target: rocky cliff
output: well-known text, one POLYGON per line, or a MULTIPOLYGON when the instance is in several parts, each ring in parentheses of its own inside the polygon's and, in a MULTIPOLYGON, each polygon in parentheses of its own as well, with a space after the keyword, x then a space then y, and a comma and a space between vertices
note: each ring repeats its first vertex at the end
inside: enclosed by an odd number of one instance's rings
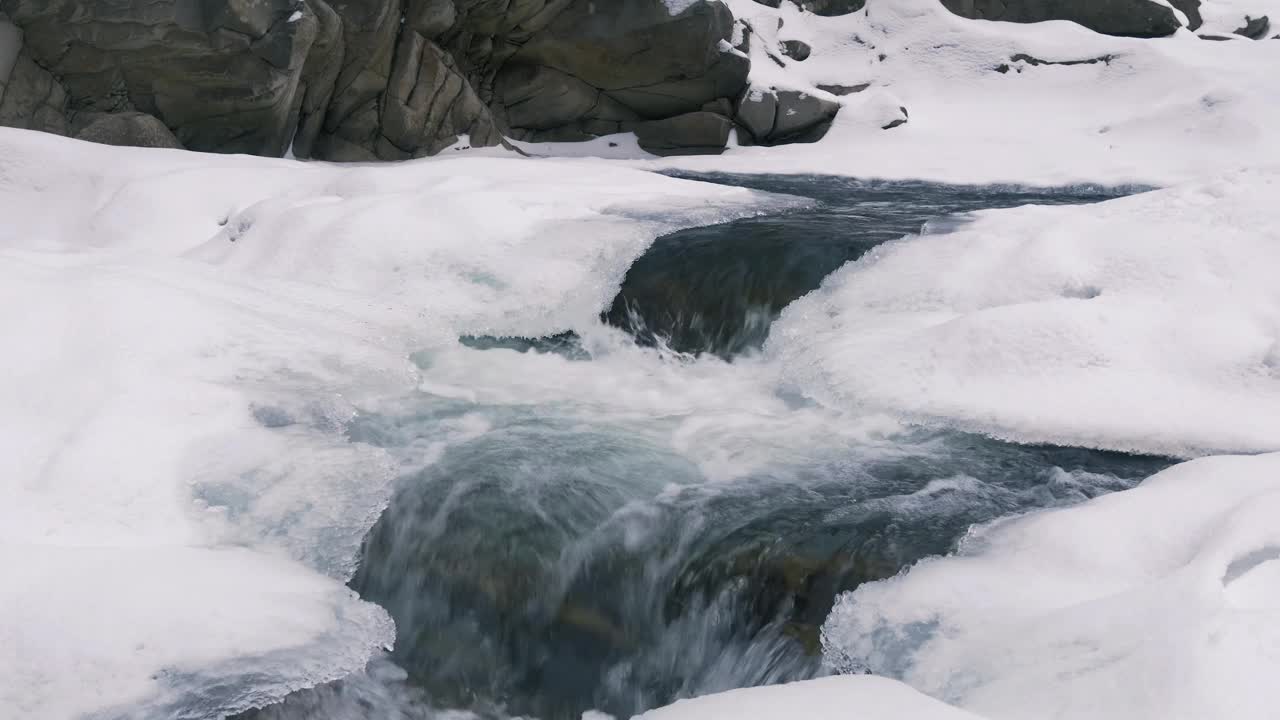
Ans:
MULTIPOLYGON (((399 160, 433 154, 466 138, 471 145, 490 146, 515 140, 578 140, 620 132, 635 132, 643 147, 657 153, 719 152, 736 126, 741 141, 771 144, 819 139, 841 106, 836 100, 787 89, 748 87, 750 30, 716 0, 0 0, 0 124, 64 134, 100 142, 279 156, 291 148, 296 156, 343 161, 399 160)), ((1014 21, 1072 20, 1101 33, 1146 37, 1169 35, 1182 23, 1169 6, 1150 0, 939 0, 954 13, 974 18, 1014 21)), ((859 11, 865 0, 798 0, 802 8, 822 15, 859 11)), ((1198 0, 1174 0, 1192 29, 1199 23, 1198 0)), ((789 61, 803 61, 808 47, 779 47, 789 61)))

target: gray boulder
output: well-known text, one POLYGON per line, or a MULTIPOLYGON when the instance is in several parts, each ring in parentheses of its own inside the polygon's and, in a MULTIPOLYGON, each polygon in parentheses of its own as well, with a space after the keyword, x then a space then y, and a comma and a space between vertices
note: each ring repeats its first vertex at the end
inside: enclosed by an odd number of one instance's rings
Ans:
POLYGON ((839 103, 796 90, 772 90, 751 88, 742 94, 737 105, 736 120, 750 135, 749 140, 762 145, 773 145, 794 142, 813 142, 823 138, 840 108, 839 103))
POLYGON ((83 113, 76 116, 74 137, 81 140, 109 145, 122 146, 181 149, 182 145, 164 123, 150 115, 134 111, 118 113, 83 113))
POLYGON ((518 137, 522 131, 544 131, 552 127, 572 127, 589 135, 591 129, 608 129, 639 120, 661 120, 698 112, 708 102, 737 96, 745 85, 750 62, 740 54, 721 50, 732 34, 733 17, 722 3, 699 0, 674 16, 662 0, 572 0, 543 28, 535 33, 504 63, 493 84, 495 103, 503 107, 511 129, 518 137))
POLYGON ((633 126, 641 148, 656 155, 718 154, 724 151, 733 124, 730 119, 716 113, 697 111, 665 119, 641 122, 633 126))
POLYGON ((942 0, 943 5, 953 13, 967 18, 1026 23, 1054 20, 1065 20, 1074 22, 1101 34, 1143 38, 1163 37, 1173 33, 1181 26, 1172 10, 1167 6, 1150 0, 942 0))
POLYGON ((0 0, 0 7, 24 33, 25 50, 35 62, 61 80, 74 107, 93 112, 139 111, 155 116, 174 129, 185 146, 199 150, 281 155, 292 137, 302 98, 299 93, 305 61, 319 31, 317 18, 309 5, 293 0, 151 0, 147 2, 93 2, 86 0, 0 0))

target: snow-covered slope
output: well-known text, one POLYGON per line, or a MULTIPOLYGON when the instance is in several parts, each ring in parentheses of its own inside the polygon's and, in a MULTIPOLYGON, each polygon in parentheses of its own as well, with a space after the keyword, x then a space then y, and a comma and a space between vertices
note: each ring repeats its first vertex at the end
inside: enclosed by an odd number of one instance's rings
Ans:
POLYGON ((709 222, 775 205, 760 194, 623 170, 483 157, 350 169, 273 160, 106 147, 0 128, 0 336, 6 339, 0 370, 0 554, 8 578, 0 588, 0 707, 22 718, 66 718, 97 710, 132 717, 214 714, 269 702, 287 692, 350 673, 393 636, 388 616, 345 588, 361 538, 386 502, 396 468, 379 448, 347 441, 343 429, 358 408, 414 388, 419 379, 408 353, 454 340, 458 333, 520 328, 532 334, 565 329, 609 302, 625 269, 655 235, 683 223, 709 222))
POLYGON ((784 377, 800 391, 829 404, 890 412, 908 420, 949 425, 1018 440, 1187 456, 1209 453, 1280 450, 1280 228, 1276 199, 1280 197, 1280 173, 1255 169, 1215 180, 1086 206, 1029 207, 978 213, 972 223, 951 232, 911 237, 883 246, 825 279, 822 288, 790 305, 772 330, 768 349, 785 364, 784 377))
MULTIPOLYGON (((1063 20, 1029 25, 969 20, 951 14, 936 0, 869 0, 864 10, 838 18, 808 14, 787 1, 775 10, 750 0, 728 0, 734 14, 752 25, 752 81, 756 86, 798 89, 843 103, 833 127, 821 142, 769 148, 733 148, 721 157, 663 159, 650 164, 727 171, 829 173, 864 177, 919 178, 956 182, 1171 184, 1280 158, 1280 85, 1274 74, 1280 63, 1280 41, 1206 41, 1185 29, 1166 39, 1144 40, 1103 36, 1063 20), (799 39, 813 48, 804 62, 782 57, 775 42, 799 39), (865 90, 838 97, 818 89, 818 85, 865 86, 865 90), (900 106, 908 111, 908 123, 888 130, 880 129, 899 116, 900 106)), ((1203 4, 1208 29, 1237 28, 1246 14, 1261 15, 1274 8, 1273 0, 1221 0, 1203 4)), ((1273 27, 1280 23, 1280 12, 1272 12, 1273 27)))
POLYGON ((828 651, 846 666, 901 677, 920 690, 992 718, 1059 718, 1063 720, 1133 720, 1139 718, 1223 718, 1257 720, 1275 717, 1280 688, 1274 681, 1280 660, 1280 455, 1204 458, 1179 465, 1153 477, 1134 490, 1106 496, 1076 507, 1000 522, 973 534, 957 556, 925 561, 895 579, 863 586, 837 604, 824 629, 828 651))

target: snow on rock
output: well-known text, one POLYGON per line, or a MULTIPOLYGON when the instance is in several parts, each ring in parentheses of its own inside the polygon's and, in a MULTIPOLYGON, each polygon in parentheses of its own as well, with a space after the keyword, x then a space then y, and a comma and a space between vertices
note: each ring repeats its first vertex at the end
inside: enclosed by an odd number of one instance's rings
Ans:
POLYGON ((971 534, 957 556, 922 561, 902 576, 863 586, 839 600, 823 630, 828 658, 847 669, 865 668, 898 677, 929 694, 994 719, 1131 720, 1139 718, 1225 718, 1255 720, 1274 717, 1280 690, 1274 681, 1280 665, 1280 505, 1280 453, 1259 456, 1203 458, 1172 467, 1132 490, 1102 497, 1073 508, 1048 511, 999 522, 971 534))
MULTIPOLYGON (((868 90, 838 97, 843 106, 822 141, 774 148, 732 148, 719 158, 670 158, 645 164, 692 169, 753 172, 797 172, 979 183, 1004 182, 1050 185, 1085 182, 1167 185, 1280 158, 1280 134, 1270 131, 1280 120, 1280 84, 1274 81, 1274 68, 1280 65, 1280 42, 1209 42, 1184 29, 1165 39, 1149 40, 1103 36, 1066 21, 1023 24, 969 20, 949 13, 937 0, 869 0, 864 10, 838 17, 821 17, 784 2, 776 10, 749 0, 728 0, 735 16, 751 26, 752 87, 790 88, 830 98, 820 87, 869 85, 868 90), (801 40, 813 50, 802 63, 780 55, 778 41, 801 40), (910 114, 908 123, 884 131, 886 113, 901 106, 910 114)), ((1275 0, 1220 0, 1203 4, 1207 27, 1238 27, 1245 14, 1266 14, 1275 0)))
POLYGON ((973 221, 952 232, 909 237, 880 247, 828 277, 821 288, 789 306, 772 328, 767 350, 784 363, 784 376, 797 390, 829 405, 887 411, 909 421, 947 425, 1015 440, 1187 456, 1216 452, 1254 452, 1280 449, 1280 241, 1275 202, 1280 195, 1280 172, 1248 171, 1209 182, 1137 195, 1090 206, 1024 208, 977 213, 973 221))
POLYGON ((685 700, 638 715, 634 720, 792 720, 799 717, 808 720, 979 720, 976 716, 928 697, 902 683, 885 678, 867 675, 845 675, 770 686, 740 689, 685 700))
POLYGON ((351 673, 394 636, 389 617, 345 588, 361 539, 385 504, 402 463, 379 448, 348 440, 345 428, 356 415, 425 381, 409 352, 450 345, 460 332, 521 331, 536 334, 570 328, 607 305, 628 265, 656 235, 682 224, 710 222, 775 206, 766 195, 619 168, 477 157, 362 168, 94 145, 36 133, 0 128, 0 375, 0 559, 8 570, 0 597, 0 706, 36 720, 100 713, 113 717, 210 717, 279 699, 284 693, 351 673))

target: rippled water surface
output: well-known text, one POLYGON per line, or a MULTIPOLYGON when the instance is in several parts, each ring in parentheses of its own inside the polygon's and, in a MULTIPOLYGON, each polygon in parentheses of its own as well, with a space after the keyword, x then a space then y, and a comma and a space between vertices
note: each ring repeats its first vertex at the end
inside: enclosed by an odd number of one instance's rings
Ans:
POLYGON ((924 556, 949 552, 971 525, 1037 508, 1067 504, 1128 487, 1168 464, 1164 459, 1065 448, 1021 446, 944 429, 903 426, 890 418, 855 416, 781 392, 777 368, 757 352, 777 311, 874 245, 928 227, 944 232, 961 212, 1029 203, 1092 202, 1116 194, 1090 188, 1050 191, 866 182, 824 177, 712 176, 708 179, 815 198, 813 209, 679 232, 659 240, 632 268, 603 325, 547 339, 466 338, 459 348, 417 356, 427 383, 391 411, 362 415, 347 427, 352 440, 391 449, 405 467, 396 497, 368 537, 353 589, 389 610, 399 627, 395 649, 361 677, 293 695, 284 705, 252 714, 261 718, 447 717, 456 713, 574 720, 591 708, 622 717, 692 695, 824 674, 817 633, 839 592, 892 575, 924 556))

